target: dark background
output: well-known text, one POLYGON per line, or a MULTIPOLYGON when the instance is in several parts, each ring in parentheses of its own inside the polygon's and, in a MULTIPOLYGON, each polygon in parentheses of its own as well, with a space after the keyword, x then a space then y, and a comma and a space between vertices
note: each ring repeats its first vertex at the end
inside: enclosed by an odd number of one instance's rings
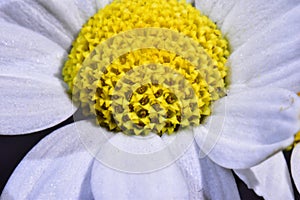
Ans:
MULTIPOLYGON (((49 129, 31 134, 27 135, 13 136, 0 136, 0 194, 13 171, 18 164, 30 149, 36 144, 44 137, 48 134, 57 129, 65 125, 73 122, 73 117, 70 118, 58 125, 49 129)), ((242 200, 257 200, 264 199, 254 194, 253 190, 249 190, 245 184, 236 176, 235 177, 240 194, 242 200)), ((284 152, 289 168, 290 167, 289 161, 291 156, 291 152, 284 152)), ((293 182, 294 192, 295 190, 295 196, 296 200, 300 200, 300 196, 295 187, 293 182)))

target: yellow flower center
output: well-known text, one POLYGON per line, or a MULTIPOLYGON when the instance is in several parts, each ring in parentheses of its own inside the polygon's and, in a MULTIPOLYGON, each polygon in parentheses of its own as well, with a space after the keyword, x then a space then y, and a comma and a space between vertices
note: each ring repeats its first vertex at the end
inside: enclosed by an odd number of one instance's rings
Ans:
POLYGON ((81 30, 77 38, 73 43, 73 47, 63 70, 63 78, 68 85, 73 96, 73 100, 81 106, 84 115, 95 116, 99 124, 113 131, 122 131, 126 134, 145 135, 151 131, 161 135, 165 133, 171 134, 179 128, 199 124, 202 117, 210 115, 212 102, 224 96, 226 87, 225 80, 228 70, 225 64, 229 55, 228 43, 212 21, 192 6, 183 1, 171 0, 115 0, 90 18, 81 30))

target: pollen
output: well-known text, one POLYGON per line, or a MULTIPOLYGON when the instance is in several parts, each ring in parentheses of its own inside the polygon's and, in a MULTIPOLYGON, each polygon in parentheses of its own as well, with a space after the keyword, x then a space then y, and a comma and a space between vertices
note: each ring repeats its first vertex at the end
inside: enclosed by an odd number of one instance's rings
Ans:
POLYGON ((202 119, 211 114, 211 106, 213 102, 226 95, 225 91, 228 68, 225 64, 230 53, 228 43, 216 26, 208 17, 203 15, 191 5, 184 1, 170 0, 115 0, 92 16, 82 28, 78 36, 73 42, 71 51, 65 64, 62 73, 64 80, 69 85, 69 91, 72 95, 74 102, 80 106, 84 115, 95 117, 98 124, 112 131, 120 131, 129 135, 147 135, 150 131, 161 135, 165 133, 171 134, 180 128, 199 125, 202 119))

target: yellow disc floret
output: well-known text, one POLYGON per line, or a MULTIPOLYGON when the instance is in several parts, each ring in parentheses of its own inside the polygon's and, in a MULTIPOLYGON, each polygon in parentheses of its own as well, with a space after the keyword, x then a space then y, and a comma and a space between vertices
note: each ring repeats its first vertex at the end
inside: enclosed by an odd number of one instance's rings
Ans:
POLYGON ((212 102, 224 96, 225 80, 228 69, 225 65, 229 53, 227 41, 224 39, 214 23, 192 6, 183 1, 171 0, 116 0, 99 11, 84 25, 75 41, 69 57, 63 69, 63 78, 69 87, 75 102, 79 103, 85 115, 96 115, 98 124, 114 131, 123 131, 127 134, 141 135, 153 131, 161 135, 166 132, 170 134, 180 127, 200 124, 201 116, 206 116, 210 114, 210 107, 212 102), (138 30, 138 34, 133 33, 122 35, 133 30, 138 30), (163 31, 156 32, 152 28, 159 28, 163 31))

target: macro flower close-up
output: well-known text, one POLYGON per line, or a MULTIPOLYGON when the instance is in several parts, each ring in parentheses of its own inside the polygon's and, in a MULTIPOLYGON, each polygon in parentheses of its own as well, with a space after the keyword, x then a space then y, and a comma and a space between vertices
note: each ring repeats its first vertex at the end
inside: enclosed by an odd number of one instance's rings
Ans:
POLYGON ((0 145, 16 137, 26 137, 32 135, 44 135, 29 148, 8 179, 0 197, 1 200, 20 199, 212 199, 253 199, 243 194, 239 181, 259 199, 298 199, 300 187, 300 62, 300 2, 296 0, 237 1, 201 0, 191 1, 161 0, 1 0, 0 5, 0 112, 0 145))

